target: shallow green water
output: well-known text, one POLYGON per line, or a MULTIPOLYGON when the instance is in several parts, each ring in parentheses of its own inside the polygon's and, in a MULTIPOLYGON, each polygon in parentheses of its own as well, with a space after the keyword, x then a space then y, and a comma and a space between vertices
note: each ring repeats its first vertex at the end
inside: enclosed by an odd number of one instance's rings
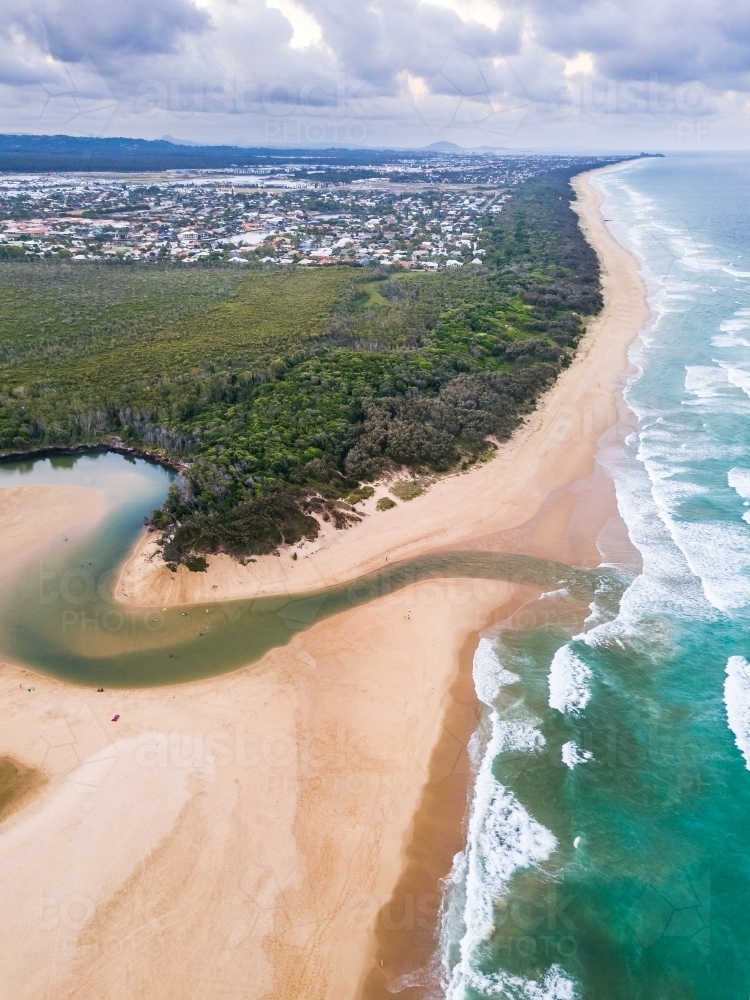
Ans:
POLYGON ((452 553, 388 566, 353 583, 300 597, 286 596, 148 611, 124 607, 110 596, 121 564, 141 530, 143 517, 164 499, 171 477, 164 469, 114 454, 104 454, 0 467, 0 486, 27 483, 85 484, 100 490, 109 506, 104 524, 78 543, 61 539, 0 588, 0 652, 9 659, 82 685, 126 688, 182 682, 220 674, 259 660, 269 649, 286 644, 293 635, 321 619, 388 594, 420 579, 453 577, 503 579, 553 589, 566 585, 587 600, 603 577, 601 573, 575 570, 561 564, 519 556, 480 552, 452 553))

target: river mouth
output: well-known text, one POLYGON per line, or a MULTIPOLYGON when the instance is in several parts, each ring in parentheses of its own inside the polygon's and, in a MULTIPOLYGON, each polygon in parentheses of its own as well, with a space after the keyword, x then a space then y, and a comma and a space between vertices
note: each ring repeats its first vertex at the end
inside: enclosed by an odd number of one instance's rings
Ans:
POLYGON ((449 578, 502 579, 552 590, 568 587, 586 596, 602 584, 603 571, 575 570, 561 563, 514 554, 475 551, 436 554, 389 566, 350 583, 313 592, 170 608, 145 609, 122 606, 112 595, 121 566, 142 530, 143 519, 163 502, 173 477, 168 470, 141 460, 112 453, 62 456, 0 465, 0 487, 23 485, 82 485, 98 490, 107 504, 104 519, 83 538, 59 538, 0 585, 0 653, 9 660, 78 685, 111 688, 136 688, 181 683, 223 674, 258 661, 270 649, 287 644, 293 636, 327 617, 387 595, 424 579, 435 580, 434 599, 438 601, 449 578))

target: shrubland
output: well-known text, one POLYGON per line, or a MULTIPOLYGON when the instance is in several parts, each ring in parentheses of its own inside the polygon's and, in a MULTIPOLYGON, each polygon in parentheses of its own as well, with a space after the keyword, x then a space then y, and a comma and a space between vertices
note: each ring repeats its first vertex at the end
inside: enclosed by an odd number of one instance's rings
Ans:
POLYGON ((346 267, 230 271, 224 268, 0 260, 0 451, 5 454, 112 444, 113 438, 157 457, 184 463, 185 469, 152 522, 164 532, 166 560, 202 568, 205 555, 223 550, 243 559, 316 534, 321 517, 343 527, 359 516, 344 499, 392 468, 406 465, 416 473, 444 472, 473 462, 510 435, 572 357, 588 318, 601 307, 597 258, 580 233, 570 205, 569 170, 544 174, 517 188, 499 215, 482 220, 483 264, 436 272, 346 267))

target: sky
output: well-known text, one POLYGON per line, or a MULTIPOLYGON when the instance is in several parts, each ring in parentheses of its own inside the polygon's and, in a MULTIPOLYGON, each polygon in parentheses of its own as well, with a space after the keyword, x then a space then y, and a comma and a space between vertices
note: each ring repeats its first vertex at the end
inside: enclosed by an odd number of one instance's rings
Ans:
POLYGON ((2 0, 0 7, 0 132, 142 137, 243 145, 419 147, 446 140, 465 148, 578 151, 747 149, 750 145, 750 0, 348 0, 2 0))

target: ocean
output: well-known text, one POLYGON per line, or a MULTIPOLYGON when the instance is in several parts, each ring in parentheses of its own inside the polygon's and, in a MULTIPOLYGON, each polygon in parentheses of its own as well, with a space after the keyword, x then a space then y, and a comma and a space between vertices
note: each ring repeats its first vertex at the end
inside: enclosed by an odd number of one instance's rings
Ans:
POLYGON ((618 507, 643 567, 619 566, 601 539, 602 563, 618 573, 623 586, 601 586, 582 630, 565 629, 565 591, 544 597, 558 612, 536 626, 506 627, 497 637, 482 639, 474 660, 475 688, 487 712, 472 747, 476 774, 465 850, 457 856, 445 888, 441 932, 442 993, 449 998, 522 998, 530 1000, 745 1000, 750 994, 750 939, 746 906, 750 900, 750 234, 749 157, 704 154, 640 160, 597 175, 594 183, 605 196, 603 211, 613 233, 640 261, 654 316, 630 350, 631 365, 622 382, 623 436, 600 450, 598 460, 615 484, 618 507))

